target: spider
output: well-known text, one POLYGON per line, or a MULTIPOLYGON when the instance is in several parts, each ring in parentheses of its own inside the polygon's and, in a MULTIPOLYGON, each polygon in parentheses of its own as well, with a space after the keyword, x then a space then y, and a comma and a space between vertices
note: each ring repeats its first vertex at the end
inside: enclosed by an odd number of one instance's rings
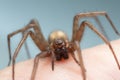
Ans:
POLYGON ((117 30, 113 24, 110 18, 106 12, 102 11, 100 12, 92 12, 80 13, 74 16, 73 23, 73 30, 72 39, 70 40, 68 40, 68 38, 66 34, 62 31, 59 30, 57 31, 52 32, 49 36, 48 41, 46 40, 45 39, 43 35, 39 26, 39 23, 34 19, 29 22, 25 27, 14 32, 9 34, 8 37, 8 46, 10 55, 11 55, 10 44, 10 38, 14 35, 19 33, 23 33, 23 36, 16 49, 13 56, 12 61, 12 79, 15 80, 14 76, 15 72, 15 61, 18 54, 23 44, 26 40, 29 35, 31 35, 30 36, 36 45, 41 51, 42 52, 35 56, 33 70, 31 76, 31 80, 34 80, 35 78, 37 67, 39 63, 39 59, 42 58, 47 57, 51 57, 51 66, 53 71, 54 69, 54 62, 57 61, 61 61, 61 59, 65 59, 65 60, 69 58, 69 54, 71 55, 74 60, 80 67, 82 72, 83 80, 86 80, 86 71, 82 56, 81 51, 81 49, 79 45, 81 41, 83 34, 85 30, 85 27, 88 27, 94 32, 107 44, 113 55, 117 65, 120 70, 120 66, 118 60, 112 47, 110 43, 107 39, 107 38, 102 35, 104 34, 102 34, 95 28, 93 24, 88 21, 83 21, 79 26, 79 21, 81 18, 88 17, 94 18, 94 19, 98 17, 99 16, 105 16, 109 22, 116 33, 116 34, 120 35, 119 34, 117 30), (79 59, 76 59, 75 54, 76 51, 79 59), (31 29, 32 27, 34 31, 29 30, 31 29))

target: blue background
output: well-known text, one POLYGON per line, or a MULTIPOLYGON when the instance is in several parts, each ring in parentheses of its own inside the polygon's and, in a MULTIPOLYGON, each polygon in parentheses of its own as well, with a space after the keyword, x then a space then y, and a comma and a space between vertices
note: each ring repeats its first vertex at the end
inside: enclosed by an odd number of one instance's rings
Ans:
MULTIPOLYGON (((48 39, 47 38, 51 31, 61 29, 59 30, 64 30, 69 37, 70 40, 71 38, 72 33, 73 17, 77 14, 82 12, 101 11, 105 11, 108 13, 116 27, 120 31, 119 27, 120 23, 120 1, 118 0, 0 0, 0 69, 2 69, 6 67, 8 62, 8 54, 7 39, 7 35, 12 32, 22 28, 33 18, 36 18, 39 22, 41 26, 42 31, 46 39, 48 39)), ((90 30, 87 28, 86 28, 84 36, 80 45, 81 45, 82 49, 88 48, 103 43, 103 41, 90 30)), ((113 40, 120 38, 114 33, 114 32, 107 20, 103 17, 100 17, 101 21, 104 26, 106 32, 108 36, 110 41, 113 40)), ((27 41, 30 51, 32 59, 34 56, 40 52, 29 37, 27 40, 27 41)), ((18 44, 21 39, 21 34, 19 34, 11 38, 12 49, 12 53, 14 53, 14 51, 18 44)), ((22 61, 28 59, 26 54, 24 45, 20 51, 20 53, 17 58, 17 61, 22 61)), ((100 29, 93 20, 90 20, 96 27, 99 31, 100 29)))

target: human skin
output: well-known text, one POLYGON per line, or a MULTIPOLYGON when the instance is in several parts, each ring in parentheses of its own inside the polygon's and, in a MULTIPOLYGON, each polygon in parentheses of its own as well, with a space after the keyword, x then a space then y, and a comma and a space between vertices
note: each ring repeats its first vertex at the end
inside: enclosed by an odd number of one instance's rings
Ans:
MULTIPOLYGON (((119 70, 112 54, 108 46, 104 44, 83 50, 82 51, 83 59, 85 66, 87 78, 87 80, 120 80, 120 70, 119 70)), ((81 70, 80 68, 75 62, 71 56, 70 57, 68 60, 56 61, 55 62, 55 67, 54 71, 52 71, 51 66, 51 57, 45 58, 40 59, 35 80, 82 80, 81 70)), ((18 63, 15 66, 15 80, 30 80, 31 74, 33 67, 33 59, 18 63)), ((12 70, 11 66, 0 71, 0 80, 12 80, 12 70)), ((120 39, 118 40, 112 41, 111 43, 114 50, 120 63, 120 39)))

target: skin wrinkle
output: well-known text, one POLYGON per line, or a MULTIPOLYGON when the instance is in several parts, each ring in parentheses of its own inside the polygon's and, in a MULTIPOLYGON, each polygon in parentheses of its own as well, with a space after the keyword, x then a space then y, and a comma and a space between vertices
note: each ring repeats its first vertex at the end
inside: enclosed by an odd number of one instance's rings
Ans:
MULTIPOLYGON (((120 72, 111 53, 108 47, 104 44, 95 47, 83 50, 82 51, 83 60, 85 64, 86 72, 87 76, 87 80, 120 80, 120 72)), ((36 80, 82 80, 81 70, 80 68, 75 62, 71 56, 68 60, 56 61, 55 62, 55 67, 54 71, 52 71, 51 66, 51 59, 49 56, 48 58, 44 58, 40 59, 38 68, 36 76, 36 80)), ((31 73, 33 68, 33 59, 26 61, 17 63, 15 66, 15 80, 30 80, 31 73)), ((9 67, 4 69, 0 71, 0 80, 12 80, 12 76, 11 72, 12 70, 11 66, 9 67)), ((116 40, 116 41, 111 42, 115 52, 120 63, 120 57, 119 52, 120 54, 119 46, 120 40, 116 40)))

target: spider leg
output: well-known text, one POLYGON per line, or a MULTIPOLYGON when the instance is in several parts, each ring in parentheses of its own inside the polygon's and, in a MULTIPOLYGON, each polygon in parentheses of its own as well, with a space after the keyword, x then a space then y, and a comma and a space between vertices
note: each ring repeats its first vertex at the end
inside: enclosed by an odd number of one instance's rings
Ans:
POLYGON ((39 60, 39 56, 41 53, 37 55, 34 60, 34 64, 31 76, 31 80, 34 80, 36 73, 36 71, 38 67, 39 60))
POLYGON ((34 60, 34 64, 31 76, 31 80, 34 80, 35 78, 36 73, 38 66, 40 57, 41 58, 43 58, 49 55, 47 51, 43 51, 45 52, 42 52, 37 55, 36 56, 34 60))
MULTIPOLYGON (((102 11, 100 12, 92 12, 82 13, 78 14, 75 16, 73 22, 74 20, 73 25, 73 29, 72 42, 74 42, 77 30, 78 30, 79 25, 79 21, 81 18, 88 17, 92 17, 101 16, 105 16, 105 17, 108 21, 112 27, 115 33, 120 36, 120 34, 114 25, 112 21, 106 12, 102 11)), ((79 43, 81 39, 80 37, 79 41, 79 43)))
POLYGON ((52 63, 51 61, 52 65, 52 70, 54 70, 54 64, 55 56, 53 52, 52 51, 48 52, 50 51, 46 51, 42 52, 36 56, 34 60, 34 64, 31 76, 31 80, 34 80, 35 78, 36 73, 38 66, 40 57, 41 58, 43 58, 48 56, 51 55, 52 59, 52 63))
MULTIPOLYGON (((76 58, 73 51, 73 53, 70 52, 71 55, 75 62, 76 62, 80 67, 82 63, 83 69, 82 70, 86 72, 86 70, 84 66, 83 65, 83 61, 81 60, 80 59, 83 59, 79 57, 83 57, 79 55, 77 56, 80 58, 79 60, 82 62, 79 62, 76 58)), ((80 53, 81 52, 77 50, 78 55, 80 53)))
POLYGON ((77 41, 75 41, 75 48, 78 54, 79 61, 81 65, 80 67, 81 67, 83 78, 83 80, 86 80, 86 72, 85 74, 86 71, 83 60, 81 52, 81 47, 80 49, 79 42, 77 41))
MULTIPOLYGON (((28 46, 27 42, 25 41, 24 43, 26 51, 28 58, 28 59, 31 58, 31 57, 28 46)), ((22 36, 24 36, 25 32, 22 32, 22 36)))
POLYGON ((70 52, 71 55, 75 62, 80 66, 80 64, 77 59, 76 59, 74 54, 70 52))
POLYGON ((109 48, 111 51, 113 55, 119 69, 120 69, 120 66, 118 60, 112 47, 109 41, 100 33, 99 32, 90 22, 86 21, 82 22, 78 31, 76 35, 76 39, 74 40, 79 41, 79 38, 82 38, 84 28, 87 26, 88 27, 92 30, 105 42, 109 47, 109 48))
POLYGON ((29 32, 25 34, 18 45, 18 47, 17 47, 13 56, 12 63, 12 76, 13 80, 14 80, 14 72, 15 74, 14 69, 15 64, 14 66, 15 63, 15 60, 18 54, 18 53, 20 50, 22 46, 26 39, 27 39, 28 35, 30 35, 30 36, 33 40, 37 47, 40 49, 42 45, 43 47, 43 45, 47 43, 43 43, 45 42, 38 39, 40 38, 36 37, 36 35, 31 31, 29 31, 29 32))
POLYGON ((69 45, 68 50, 75 62, 80 66, 80 64, 78 60, 76 59, 75 54, 75 50, 74 45, 69 45))
POLYGON ((11 50, 11 37, 18 33, 22 32, 24 29, 19 29, 21 30, 18 30, 9 34, 8 34, 7 38, 8 46, 9 55, 9 59, 8 66, 10 65, 12 57, 11 50))
POLYGON ((75 42, 71 44, 70 42, 69 45, 68 50, 74 60, 80 67, 82 72, 83 78, 83 80, 86 80, 86 72, 85 74, 86 70, 87 69, 85 69, 82 57, 80 47, 78 41, 75 41, 75 42), (79 59, 79 61, 77 60, 75 56, 75 53, 76 51, 79 59))
MULTIPOLYGON (((8 34, 7 38, 8 42, 8 48, 9 54, 9 58, 8 67, 10 65, 11 59, 11 45, 10 47, 11 44, 10 43, 11 37, 17 34, 22 32, 23 33, 24 33, 28 30, 32 28, 34 29, 35 34, 40 40, 45 42, 46 43, 41 45, 43 46, 39 45, 40 50, 43 51, 45 50, 47 45, 48 45, 48 43, 45 39, 42 33, 38 23, 37 21, 33 19, 34 20, 29 21, 31 22, 23 28, 9 34, 8 34)), ((27 49, 27 51, 28 51, 28 50, 27 49)))
POLYGON ((109 41, 109 38, 105 30, 104 29, 104 28, 99 19, 98 16, 95 16, 93 17, 96 22, 97 23, 99 28, 100 28, 101 32, 102 34, 103 32, 103 34, 109 41))
POLYGON ((52 50, 51 52, 52 56, 51 54, 52 60, 51 62, 52 66, 52 71, 54 71, 54 66, 55 56, 52 50))

